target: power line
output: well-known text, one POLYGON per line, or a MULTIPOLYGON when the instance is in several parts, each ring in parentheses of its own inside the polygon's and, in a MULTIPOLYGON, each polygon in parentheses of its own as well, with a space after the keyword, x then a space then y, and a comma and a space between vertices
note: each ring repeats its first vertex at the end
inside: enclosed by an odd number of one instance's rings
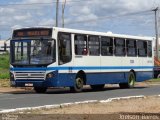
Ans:
POLYGON ((79 21, 68 23, 66 23, 67 25, 80 23, 87 22, 92 22, 101 20, 106 19, 111 19, 119 17, 123 17, 128 16, 136 15, 144 13, 152 12, 152 10, 144 10, 146 11, 142 11, 129 13, 119 15, 111 16, 107 16, 99 17, 95 19, 92 19, 79 21))
POLYGON ((2 7, 9 6, 20 6, 33 5, 43 5, 48 4, 46 5, 51 4, 56 2, 51 2, 49 3, 33 3, 21 4, 0 4, 0 6, 4 6, 2 7))
MULTIPOLYGON (((97 17, 96 19, 92 19, 86 20, 78 21, 67 23, 66 24, 68 25, 82 23, 87 22, 91 22, 98 21, 106 19, 112 19, 120 17, 124 17, 128 16, 139 15, 137 14, 141 15, 140 14, 146 15, 151 14, 149 13, 153 11, 151 10, 147 10, 143 11, 139 11, 130 13, 120 14, 122 15, 109 16, 97 17)), ((10 27, 13 25, 0 25, 1 26, 10 27)), ((49 24, 51 25, 43 25, 46 26, 53 26, 53 24, 49 24)))
MULTIPOLYGON (((4 6, 2 7, 9 6, 19 6, 32 5, 43 5, 48 4, 46 5, 50 4, 54 4, 52 3, 56 4, 56 0, 52 2, 40 3, 24 3, 10 4, 0 4, 0 6, 4 6)), ((79 2, 90 1, 92 0, 76 0, 72 1, 67 1, 68 4, 69 2, 72 3, 79 2)), ((63 4, 63 2, 58 2, 61 4, 63 4)))
MULTIPOLYGON (((106 19, 111 19, 121 17, 123 17, 136 15, 140 14, 138 15, 142 14, 146 14, 144 15, 151 14, 149 13, 153 11, 151 10, 144 10, 146 11, 141 11, 129 13, 119 15, 113 16, 107 16, 99 17, 95 19, 84 20, 82 21, 78 21, 67 23, 66 24, 66 25, 79 24, 79 23, 92 22, 106 19)), ((7 27, 8 26, 7 30, 8 29, 9 29, 13 26, 11 25, 0 25, 0 26, 4 27, 2 26, 7 27)), ((53 24, 49 24, 51 25, 39 25, 42 26, 48 26, 53 27, 53 24)), ((0 31, 3 31, 2 28, 0 31)), ((31 25, 29 26, 34 26, 32 25, 31 25)))

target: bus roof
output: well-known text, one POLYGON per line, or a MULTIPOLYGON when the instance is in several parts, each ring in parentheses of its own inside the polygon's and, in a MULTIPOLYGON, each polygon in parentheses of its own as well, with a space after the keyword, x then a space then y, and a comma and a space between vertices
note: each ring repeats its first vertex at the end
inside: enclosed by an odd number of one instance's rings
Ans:
POLYGON ((84 34, 95 35, 106 36, 111 37, 124 38, 133 39, 148 40, 154 40, 155 38, 156 37, 144 36, 137 36, 133 35, 119 34, 115 34, 109 31, 110 32, 103 32, 91 31, 83 30, 73 29, 67 28, 53 27, 46 27, 42 26, 44 27, 38 26, 34 27, 28 27, 13 29, 16 30, 24 29, 28 29, 37 28, 35 29, 42 28, 51 28, 56 31, 66 32, 75 33, 84 34))
POLYGON ((86 34, 97 35, 104 36, 115 37, 122 38, 135 39, 150 40, 154 40, 155 38, 154 37, 144 36, 137 36, 131 35, 119 34, 115 34, 111 32, 101 32, 91 31, 81 30, 73 29, 63 28, 53 27, 53 29, 64 32, 78 33, 82 34, 86 34))

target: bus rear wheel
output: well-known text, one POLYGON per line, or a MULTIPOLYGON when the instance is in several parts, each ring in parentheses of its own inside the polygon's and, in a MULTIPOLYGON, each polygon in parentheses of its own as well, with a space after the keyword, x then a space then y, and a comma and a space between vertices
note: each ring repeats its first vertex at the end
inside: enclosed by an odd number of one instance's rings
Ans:
POLYGON ((119 84, 120 88, 123 88, 121 89, 126 88, 133 88, 135 84, 136 78, 135 79, 135 74, 132 72, 130 72, 128 76, 128 82, 126 83, 121 83, 119 84))
POLYGON ((101 84, 99 85, 90 85, 92 89, 92 90, 96 91, 99 90, 103 90, 105 85, 106 84, 101 84))
POLYGON ((70 91, 73 92, 82 92, 84 83, 84 81, 82 77, 77 77, 75 81, 75 83, 73 87, 70 87, 70 91))
POLYGON ((157 76, 157 80, 158 79, 160 78, 160 72, 157 76))
POLYGON ((34 87, 35 92, 38 93, 45 93, 47 90, 47 88, 45 87, 34 87))

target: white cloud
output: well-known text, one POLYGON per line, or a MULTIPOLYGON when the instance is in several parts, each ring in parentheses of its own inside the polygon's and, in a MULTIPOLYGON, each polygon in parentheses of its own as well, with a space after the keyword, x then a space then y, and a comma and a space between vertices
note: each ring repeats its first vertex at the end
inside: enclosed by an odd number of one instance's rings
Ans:
POLYGON ((21 28, 23 26, 19 25, 15 25, 11 27, 12 29, 21 28))
POLYGON ((25 14, 27 15, 16 15, 13 17, 15 20, 22 21, 29 19, 32 17, 30 13, 25 14))
POLYGON ((87 6, 82 7, 79 11, 78 9, 77 12, 79 12, 81 14, 87 15, 91 13, 92 13, 89 7, 87 6))
MULTIPOLYGON (((98 31, 108 31, 108 29, 114 32, 114 29, 116 32, 120 32, 123 30, 127 33, 130 31, 130 26, 134 26, 138 28, 138 27, 142 25, 146 27, 141 30, 143 30, 152 29, 150 28, 145 28, 149 26, 153 26, 154 18, 154 12, 152 16, 151 17, 152 12, 149 14, 143 14, 132 16, 128 16, 115 18, 109 17, 110 16, 115 16, 127 13, 129 13, 153 9, 159 5, 160 5, 160 1, 158 0, 103 0, 90 0, 84 1, 86 0, 80 1, 68 0, 66 4, 65 13, 65 26, 73 28, 80 28, 88 30, 86 29, 92 28, 98 31), (108 18, 102 19, 101 18, 105 16, 108 16, 108 18), (126 25, 125 29, 122 29, 124 25, 126 25), (120 26, 122 28, 120 30, 119 28, 120 26), (81 22, 83 21, 88 21, 86 22, 81 22)), ((16 2, 16 4, 22 4, 41 3, 49 3, 51 2, 53 4, 26 5, 2 7, 0 9, 0 25, 2 25, 6 27, 9 31, 11 26, 33 26, 42 25, 47 26, 54 25, 55 21, 55 13, 56 7, 54 2, 57 2, 54 0, 21 0, 21 2, 16 2)), ((60 0, 59 15, 59 24, 61 27, 61 2, 65 0, 60 0)), ((154 32, 148 30, 148 33, 144 32, 144 34, 152 34, 154 32)), ((3 30, 1 26, 0 30, 3 30)), ((15 4, 15 3, 12 2, 12 4, 15 4)), ((142 33, 139 34, 143 34, 143 31, 142 32, 142 33)))
POLYGON ((53 2, 53 0, 42 0, 44 1, 40 0, 42 1, 38 0, 24 0, 20 3, 28 3, 26 4, 31 3, 46 3, 53 2))
POLYGON ((55 24, 55 20, 51 19, 45 19, 41 21, 40 21, 39 25, 42 26, 53 26, 55 24))
POLYGON ((11 14, 15 12, 15 9, 11 8, 0 8, 0 15, 11 14))

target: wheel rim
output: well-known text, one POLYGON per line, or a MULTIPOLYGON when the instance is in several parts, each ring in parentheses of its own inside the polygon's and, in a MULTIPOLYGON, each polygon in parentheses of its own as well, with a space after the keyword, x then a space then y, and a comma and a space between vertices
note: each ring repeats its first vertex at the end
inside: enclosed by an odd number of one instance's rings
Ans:
POLYGON ((83 87, 83 79, 79 78, 77 78, 76 81, 76 86, 79 90, 80 89, 83 87))
POLYGON ((157 78, 160 78, 160 74, 158 74, 157 78))
POLYGON ((129 84, 130 86, 134 86, 135 78, 133 74, 129 76, 129 84))

